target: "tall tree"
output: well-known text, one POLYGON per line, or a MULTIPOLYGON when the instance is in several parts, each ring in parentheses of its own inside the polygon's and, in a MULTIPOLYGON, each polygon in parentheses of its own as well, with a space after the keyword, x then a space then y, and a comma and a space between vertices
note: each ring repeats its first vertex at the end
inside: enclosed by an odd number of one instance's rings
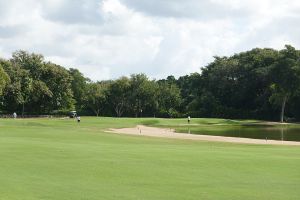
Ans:
POLYGON ((201 79, 202 77, 202 88, 200 91, 200 104, 206 116, 211 117, 242 118, 263 118, 273 114, 269 104, 269 86, 271 82, 270 77, 270 67, 277 59, 278 51, 271 49, 253 49, 253 50, 236 54, 231 57, 215 57, 215 60, 202 70, 201 79), (208 110, 211 114, 207 113, 208 110))
POLYGON ((289 98, 293 97, 300 89, 300 53, 293 47, 287 44, 284 49, 280 51, 279 57, 276 63, 274 63, 272 70, 272 75, 273 83, 271 84, 272 94, 270 100, 276 104, 281 104, 280 118, 280 122, 284 121, 285 110, 287 102, 288 102, 289 98))
POLYGON ((42 80, 53 94, 49 100, 46 108, 48 111, 53 110, 67 110, 74 109, 74 104, 73 93, 71 85, 71 77, 69 73, 66 69, 59 65, 57 65, 53 63, 49 62, 45 63, 43 68, 44 68, 43 72, 40 78, 41 82, 42 80))
MULTIPOLYGON (((38 99, 36 95, 40 94, 40 97, 42 91, 46 92, 46 85, 42 83, 40 79, 43 73, 44 67, 44 57, 39 54, 29 53, 25 51, 20 50, 13 53, 12 58, 10 60, 11 66, 9 70, 11 77, 14 77, 12 83, 12 84, 9 88, 8 93, 12 97, 9 99, 15 99, 14 101, 17 105, 21 105, 21 109, 22 115, 24 114, 26 105, 28 105, 28 110, 26 111, 33 112, 41 112, 41 105, 44 109, 44 105, 48 98, 44 103, 44 99, 38 99), (41 83, 43 87, 37 87, 37 85, 41 85, 41 83)), ((46 96, 49 93, 45 93, 46 96)))
POLYGON ((121 117, 125 111, 125 109, 127 109, 129 104, 130 88, 130 82, 128 78, 126 77, 122 77, 118 79, 114 81, 113 81, 110 87, 109 101, 113 108, 117 116, 117 117, 121 117))
POLYGON ((157 92, 158 94, 158 103, 159 111, 160 115, 164 116, 165 112, 170 117, 177 117, 175 116, 179 114, 178 110, 181 103, 182 99, 181 100, 180 90, 177 85, 173 82, 170 83, 166 82, 163 82, 159 83, 159 88, 157 92))
POLYGON ((90 81, 88 78, 84 77, 82 73, 77 69, 70 68, 69 71, 70 74, 72 79, 71 84, 72 89, 75 101, 76 110, 80 110, 83 109, 84 103, 84 102, 86 99, 86 93, 88 89, 88 84, 90 81))
POLYGON ((10 79, 9 78, 9 77, 3 69, 1 65, 0 66, 0 96, 1 94, 2 96, 3 90, 8 83, 10 79))
POLYGON ((10 111, 18 111, 19 106, 22 105, 23 111, 24 109, 24 104, 28 103, 31 87, 30 87, 32 80, 29 75, 29 71, 22 68, 21 67, 20 65, 16 63, 11 63, 13 62, 1 59, 0 62, 2 65, 4 69, 10 78, 10 82, 7 86, 5 90, 4 99, 4 107, 10 111))
POLYGON ((131 106, 130 106, 135 116, 135 117, 142 116, 142 113, 147 113, 151 111, 154 112, 156 106, 158 91, 158 87, 155 81, 153 81, 149 80, 147 76, 144 74, 132 74, 130 78, 130 102, 131 106))
POLYGON ((199 112, 200 108, 198 106, 194 107, 199 103, 200 90, 201 91, 203 87, 202 82, 202 76, 198 73, 191 73, 193 74, 183 76, 178 78, 176 82, 180 90, 182 101, 181 100, 181 105, 179 109, 180 112, 184 113, 188 112, 189 115, 195 116, 199 116, 199 112))
POLYGON ((86 98, 86 103, 87 107, 91 109, 95 114, 97 116, 99 116, 101 111, 102 109, 103 111, 108 95, 108 91, 109 85, 105 83, 91 83, 87 85, 86 98))

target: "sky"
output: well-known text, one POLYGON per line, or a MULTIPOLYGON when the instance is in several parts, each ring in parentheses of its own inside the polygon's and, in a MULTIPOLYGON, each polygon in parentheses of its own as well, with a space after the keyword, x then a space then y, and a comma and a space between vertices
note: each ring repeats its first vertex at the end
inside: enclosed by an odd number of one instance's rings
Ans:
POLYGON ((113 79, 138 73, 144 73, 155 79, 166 78, 169 74, 177 77, 200 71, 202 67, 213 61, 213 56, 229 56, 242 51, 250 50, 256 47, 282 49, 286 43, 300 49, 300 1, 296 0, 8 0, 0 0, 0 57, 9 59, 13 51, 20 50, 43 54, 47 60, 68 68, 77 68, 86 76, 95 81, 100 80, 113 79))

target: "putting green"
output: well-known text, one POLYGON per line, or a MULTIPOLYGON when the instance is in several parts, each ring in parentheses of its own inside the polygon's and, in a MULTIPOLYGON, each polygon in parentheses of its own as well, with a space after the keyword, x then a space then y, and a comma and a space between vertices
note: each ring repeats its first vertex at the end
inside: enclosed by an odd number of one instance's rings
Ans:
MULTIPOLYGON (((295 200, 300 198, 300 147, 286 146, 243 145, 237 144, 178 140, 121 135, 107 133, 103 131, 108 128, 131 127, 146 122, 153 123, 153 119, 140 119, 88 118, 82 117, 82 122, 79 124, 73 120, 64 119, 28 119, 24 120, 0 119, 0 200, 7 200, 56 199, 77 200, 86 199, 90 200, 131 199, 160 199, 164 200, 215 199, 241 199, 245 200, 249 199, 295 200)), ((156 119, 161 124, 174 123, 167 120, 156 119)))

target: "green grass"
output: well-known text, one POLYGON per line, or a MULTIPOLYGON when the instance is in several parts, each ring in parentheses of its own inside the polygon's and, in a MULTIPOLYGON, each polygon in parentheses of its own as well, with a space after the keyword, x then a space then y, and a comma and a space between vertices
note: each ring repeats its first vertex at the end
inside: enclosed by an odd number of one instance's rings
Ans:
MULTIPOLYGON (((284 146, 247 145, 166 139, 121 135, 105 133, 104 130, 111 127, 129 127, 138 124, 145 124, 163 126, 176 126, 186 122, 183 120, 139 119, 90 118, 82 117, 82 123, 78 124, 72 120, 50 119, 34 119, 22 120, 0 119, 0 200, 30 200, 34 199, 69 200, 97 200, 102 199, 109 200, 113 199, 132 200, 154 199, 171 200, 197 200, 201 199, 214 200, 255 199, 260 200, 298 200, 300 195, 300 147, 284 146)), ((221 123, 241 124, 240 120, 235 122, 217 119, 193 119, 208 125, 216 126, 221 123)))

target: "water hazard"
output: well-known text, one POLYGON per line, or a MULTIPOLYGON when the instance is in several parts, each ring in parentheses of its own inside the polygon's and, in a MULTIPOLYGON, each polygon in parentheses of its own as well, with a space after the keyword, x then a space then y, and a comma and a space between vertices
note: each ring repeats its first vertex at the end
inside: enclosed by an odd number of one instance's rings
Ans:
POLYGON ((270 126, 244 126, 230 127, 230 128, 225 126, 223 127, 214 127, 205 126, 201 127, 188 127, 184 129, 179 127, 178 132, 182 131, 188 133, 194 134, 211 135, 219 136, 234 137, 246 138, 261 139, 273 140, 292 141, 300 141, 300 127, 290 127, 286 126, 286 127, 282 126, 282 127, 278 126, 274 127, 270 126))

